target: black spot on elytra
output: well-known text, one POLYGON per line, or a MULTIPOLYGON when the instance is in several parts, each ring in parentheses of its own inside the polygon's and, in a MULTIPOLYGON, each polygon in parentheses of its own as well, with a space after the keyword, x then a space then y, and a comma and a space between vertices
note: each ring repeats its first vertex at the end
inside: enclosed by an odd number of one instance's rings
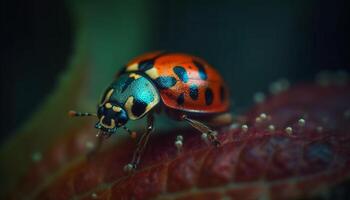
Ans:
POLYGON ((128 78, 124 83, 122 86, 121 90, 122 94, 128 87, 135 79, 130 77, 128 77, 128 78))
POLYGON ((198 72, 201 79, 203 80, 207 80, 207 78, 208 78, 204 67, 200 62, 194 61, 193 62, 196 66, 198 68, 198 72))
POLYGON ((212 104, 213 100, 213 93, 211 89, 209 88, 207 88, 205 92, 205 97, 206 105, 208 105, 212 104))
POLYGON ((179 105, 183 105, 184 101, 184 93, 182 93, 178 96, 177 100, 177 104, 179 105))
POLYGON ((133 101, 133 105, 131 110, 134 116, 135 115, 137 117, 141 116, 145 111, 147 106, 147 103, 143 101, 137 100, 139 99, 134 99, 133 101))
POLYGON ((161 89, 168 89, 175 85, 176 83, 176 79, 174 77, 168 76, 161 76, 156 79, 155 80, 156 83, 158 88, 161 89))
POLYGON ((224 87, 222 85, 220 88, 220 99, 222 103, 226 98, 226 92, 224 87))
POLYGON ((198 98, 198 86, 194 84, 190 85, 190 89, 189 87, 190 93, 189 91, 190 96, 193 100, 197 100, 198 98))
POLYGON ((188 74, 184 67, 180 66, 175 66, 173 69, 174 72, 179 78, 182 82, 187 83, 189 78, 188 75, 188 74))
POLYGON ((167 54, 167 52, 162 52, 160 53, 153 58, 151 59, 149 59, 139 62, 138 67, 140 71, 144 71, 143 72, 148 70, 154 67, 155 60, 167 54))
POLYGON ((146 71, 152 68, 153 68, 154 64, 154 59, 150 59, 152 60, 148 60, 142 61, 140 62, 138 67, 140 71, 146 71))

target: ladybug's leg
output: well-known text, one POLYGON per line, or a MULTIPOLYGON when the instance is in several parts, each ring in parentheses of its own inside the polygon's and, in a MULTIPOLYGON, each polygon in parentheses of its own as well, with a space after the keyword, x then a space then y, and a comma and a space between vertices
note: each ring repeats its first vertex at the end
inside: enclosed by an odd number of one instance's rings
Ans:
POLYGON ((137 147, 135 151, 134 152, 132 160, 129 164, 125 166, 124 170, 126 171, 130 171, 136 169, 139 163, 141 156, 145 149, 145 146, 146 148, 150 136, 153 130, 153 126, 154 118, 152 113, 151 113, 147 115, 147 127, 146 132, 142 135, 137 144, 137 147))
POLYGON ((184 116, 183 114, 182 119, 187 122, 193 127, 202 133, 202 138, 203 136, 206 140, 207 139, 216 147, 220 146, 221 143, 220 142, 217 138, 216 136, 216 132, 212 130, 207 126, 201 122, 198 121, 193 119, 188 118, 185 114, 184 116))

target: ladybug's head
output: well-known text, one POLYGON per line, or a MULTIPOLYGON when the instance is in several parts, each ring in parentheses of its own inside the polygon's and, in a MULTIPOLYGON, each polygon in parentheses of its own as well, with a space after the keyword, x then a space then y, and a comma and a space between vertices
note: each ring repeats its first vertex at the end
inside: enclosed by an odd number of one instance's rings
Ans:
POLYGON ((98 135, 97 136, 103 135, 104 136, 109 136, 114 133, 116 132, 117 128, 121 127, 126 130, 129 134, 133 136, 135 132, 132 131, 128 129, 125 125, 129 119, 129 118, 126 111, 116 103, 114 102, 110 102, 110 101, 102 104, 98 106, 98 110, 97 114, 94 114, 85 112, 81 112, 69 111, 69 115, 72 116, 93 116, 98 118, 98 122, 96 123, 95 128, 99 129, 100 131, 98 135))
POLYGON ((120 106, 117 103, 113 102, 106 102, 98 107, 97 118, 98 116, 99 120, 96 124, 95 126, 96 128, 108 133, 115 133, 118 127, 124 126, 127 122, 129 118, 128 117, 127 112, 120 106))

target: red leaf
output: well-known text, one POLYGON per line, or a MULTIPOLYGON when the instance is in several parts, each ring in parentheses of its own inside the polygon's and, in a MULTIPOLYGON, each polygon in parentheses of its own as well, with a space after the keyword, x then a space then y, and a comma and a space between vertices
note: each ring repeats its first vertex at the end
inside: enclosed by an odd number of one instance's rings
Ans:
POLYGON ((219 137, 223 144, 218 148, 214 148, 204 143, 197 132, 191 129, 177 130, 161 134, 158 130, 151 138, 138 170, 133 175, 128 175, 123 172, 123 166, 130 160, 135 145, 135 141, 130 140, 114 145, 99 153, 90 160, 85 160, 86 151, 83 144, 94 137, 92 125, 84 130, 76 131, 58 142, 45 154, 44 159, 31 169, 13 194, 13 198, 26 197, 41 199, 106 199, 221 199, 226 196, 235 199, 255 199, 262 197, 274 199, 297 198, 307 198, 331 192, 333 187, 349 179, 350 171, 350 117, 345 116, 345 112, 350 109, 350 86, 329 87, 311 86, 299 86, 276 96, 250 110, 247 117, 248 132, 240 130, 240 125, 223 128, 219 131, 219 137), (178 154, 173 142, 179 133, 184 136, 184 146, 182 152, 178 154), (260 113, 267 113, 266 119, 255 122, 260 113), (288 135, 285 131, 286 126, 292 127, 292 134, 288 135), (297 123, 300 118, 305 118, 305 127, 297 123), (275 131, 268 130, 268 125, 275 125, 275 131))

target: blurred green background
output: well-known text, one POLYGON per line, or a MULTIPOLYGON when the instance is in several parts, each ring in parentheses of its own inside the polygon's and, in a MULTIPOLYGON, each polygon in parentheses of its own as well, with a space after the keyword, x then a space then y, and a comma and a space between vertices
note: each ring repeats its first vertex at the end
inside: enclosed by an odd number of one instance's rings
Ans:
MULTIPOLYGON (((272 83, 281 78, 291 84, 303 82, 313 82, 317 73, 324 70, 331 70, 343 78, 350 65, 349 20, 349 6, 343 1, 310 0, 258 1, 231 1, 139 0, 135 1, 103 0, 98 1, 84 0, 61 1, 55 0, 46 1, 42 0, 28 1, 1 1, 1 37, 2 41, 1 78, 1 108, 2 114, 0 144, 0 198, 7 192, 15 189, 18 182, 33 163, 39 160, 56 141, 75 132, 84 126, 93 126, 93 120, 75 120, 67 118, 67 110, 72 109, 95 112, 96 104, 103 90, 112 80, 115 74, 128 60, 145 52, 157 50, 178 51, 196 55, 205 59, 219 70, 229 86, 233 103, 232 112, 241 113, 248 109, 253 103, 253 96, 262 92, 267 95, 275 90, 277 85, 272 83)), ((174 127, 163 121, 156 120, 156 129, 162 126, 174 127)), ((114 141, 119 141, 120 137, 113 137, 114 141)), ((134 124, 145 125, 138 122, 134 124)))
POLYGON ((218 69, 229 84, 233 102, 233 111, 242 112, 253 102, 253 95, 259 91, 267 92, 270 83, 283 77, 294 83, 304 81, 313 81, 317 72, 327 69, 334 70, 348 70, 350 61, 349 56, 349 8, 344 1, 250 1, 165 1, 161 0, 115 1, 102 0, 98 1, 55 1, 40 1, 7 1, 2 3, 3 24, 2 26, 3 52, 1 79, 2 108, 3 118, 1 122, 1 139, 5 139, 30 117, 53 91, 74 57, 84 57, 89 73, 82 108, 94 111, 96 102, 105 86, 110 82, 118 69, 130 59, 147 51, 162 50, 181 51, 202 57, 218 69))

